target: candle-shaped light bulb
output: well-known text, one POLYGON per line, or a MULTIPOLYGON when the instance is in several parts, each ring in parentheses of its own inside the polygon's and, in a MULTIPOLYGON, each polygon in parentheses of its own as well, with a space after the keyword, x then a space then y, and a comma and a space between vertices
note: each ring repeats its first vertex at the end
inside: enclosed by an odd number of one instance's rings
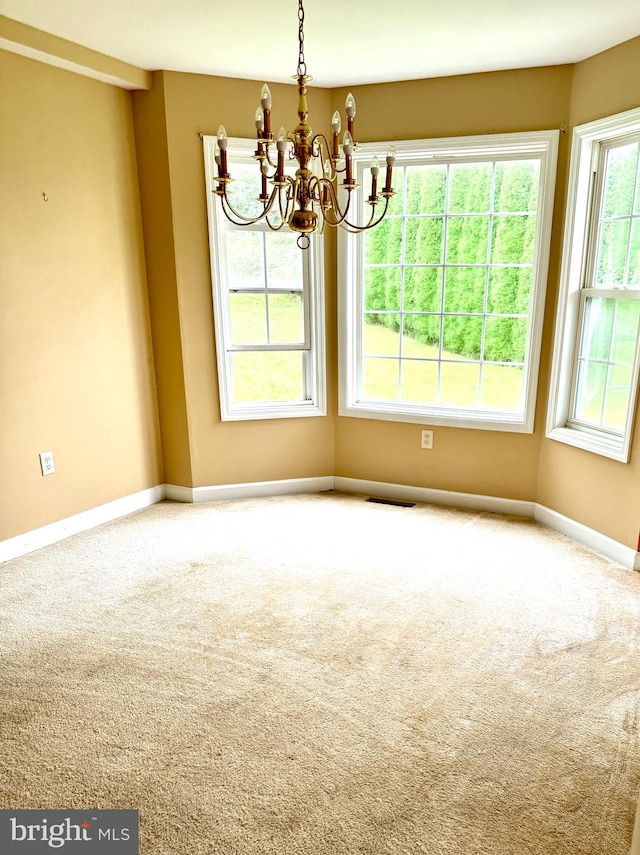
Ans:
POLYGON ((220 125, 218 131, 217 138, 217 142, 220 152, 220 160, 218 164, 219 177, 227 177, 227 154, 228 138, 226 130, 223 125, 220 125))
POLYGON ((255 127, 259 134, 263 133, 264 127, 264 111, 262 107, 258 107, 256 111, 255 118, 255 127))
MULTIPOLYGON (((272 103, 272 99, 270 90, 267 84, 264 84, 261 93, 261 108, 263 112, 263 125, 260 131, 262 139, 272 140, 271 134, 270 114, 272 103)), ((257 121, 257 113, 256 115, 256 123, 257 121)))
POLYGON ((371 194, 368 201, 374 204, 378 201, 377 190, 377 185, 379 170, 379 160, 377 156, 373 156, 370 169, 371 173, 371 194))
POLYGON ((386 162, 387 166, 386 171, 386 177, 385 181, 384 192, 388 194, 392 194, 392 176, 393 168, 396 158, 396 148, 392 145, 389 149, 386 156, 386 162))
POLYGON ((348 118, 353 119, 356 114, 356 107, 355 100, 352 94, 353 93, 349 93, 346 99, 345 104, 345 111, 348 118))
POLYGON ((266 202, 268 199, 267 184, 269 167, 265 157, 260 166, 261 188, 261 192, 259 197, 259 201, 266 202))
POLYGON ((270 110, 272 106, 272 98, 270 90, 268 85, 264 83, 261 93, 261 105, 264 110, 270 110))
POLYGON ((346 185, 352 185, 352 162, 353 142, 350 132, 346 131, 343 138, 343 152, 345 156, 345 180, 343 183, 346 185))
POLYGON ((353 140, 354 130, 354 123, 356 112, 355 100, 352 94, 349 93, 345 102, 345 110, 347 117, 348 130, 353 140))
POLYGON ((332 156, 334 159, 334 164, 339 158, 339 135, 341 128, 341 120, 339 112, 335 111, 333 115, 331 123, 332 131, 332 156))
POLYGON ((284 182, 284 162, 285 150, 287 142, 285 127, 281 127, 278 133, 276 142, 277 152, 277 165, 275 179, 276 182, 284 182))

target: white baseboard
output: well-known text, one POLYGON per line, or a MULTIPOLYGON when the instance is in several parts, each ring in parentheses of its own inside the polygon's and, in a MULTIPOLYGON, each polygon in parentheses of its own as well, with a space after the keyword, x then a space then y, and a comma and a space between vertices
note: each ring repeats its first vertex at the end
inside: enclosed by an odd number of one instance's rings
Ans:
POLYGON ((165 492, 163 484, 118 499, 0 542, 0 563, 10 560, 62 540, 66 538, 159 502, 164 498, 165 492))
POLYGON ((311 478, 289 479, 277 481, 234 484, 194 488, 168 484, 159 485, 121 498, 14 537, 0 541, 0 564, 62 540, 68 537, 167 499, 181 502, 198 503, 228 499, 327 491, 333 489, 333 476, 311 478))
POLYGON ((627 569, 640 570, 640 552, 542 505, 533 502, 336 476, 318 477, 208 486, 195 488, 166 484, 147 489, 15 537, 0 542, 0 563, 4 562, 166 499, 189 503, 198 503, 268 496, 328 491, 334 489, 344 492, 404 501, 412 501, 534 518, 543 524, 604 555, 627 569))
POLYGON ((507 499, 483 495, 463 493, 341 477, 337 476, 334 480, 334 488, 345 492, 382 497, 406 501, 413 501, 499 513, 502 513, 532 518, 609 558, 627 569, 640 569, 640 553, 612 539, 601 533, 552 510, 534 502, 507 499))
POLYGON ((640 569, 640 554, 636 550, 610 538, 603 534, 542 505, 536 504, 535 519, 550 528, 563 534, 605 556, 628 569, 640 569))
POLYGON ((387 498, 404 501, 422 502, 434 504, 528 517, 534 517, 535 503, 526 501, 506 499, 489 496, 441 490, 335 476, 334 481, 334 489, 344 492, 387 498))
POLYGON ((187 503, 193 503, 193 488, 169 484, 164 484, 164 494, 163 498, 168 500, 187 503))
POLYGON ((601 554, 627 569, 640 570, 640 553, 631 547, 626 546, 601 533, 544 506, 534 502, 507 499, 483 495, 462 493, 403 485, 347 478, 336 476, 334 480, 334 488, 344 492, 375 496, 405 501, 412 501, 507 514, 532 518, 601 554))
POLYGON ((251 498, 280 495, 321 492, 333 489, 334 480, 333 476, 322 476, 310 478, 288 479, 274 481, 252 482, 191 488, 177 487, 173 485, 165 485, 165 498, 177 501, 196 503, 212 502, 225 500, 251 498))

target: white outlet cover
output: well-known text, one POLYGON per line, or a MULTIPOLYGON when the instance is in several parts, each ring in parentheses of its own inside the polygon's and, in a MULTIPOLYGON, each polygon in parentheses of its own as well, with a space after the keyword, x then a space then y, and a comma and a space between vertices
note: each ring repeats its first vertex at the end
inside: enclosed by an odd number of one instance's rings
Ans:
POLYGON ((422 430, 421 447, 424 449, 433 449, 433 431, 429 430, 422 430))
POLYGON ((55 469, 53 455, 52 451, 46 451, 39 454, 41 468, 43 476, 49 475, 54 473, 55 469))

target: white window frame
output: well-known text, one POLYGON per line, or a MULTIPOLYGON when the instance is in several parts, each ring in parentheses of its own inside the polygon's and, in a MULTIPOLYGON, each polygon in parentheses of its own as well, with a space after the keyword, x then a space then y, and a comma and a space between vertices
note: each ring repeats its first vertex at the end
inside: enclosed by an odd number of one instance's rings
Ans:
MULTIPOLYGON (((339 315, 340 362, 339 414, 345 416, 500 431, 532 433, 534 428, 535 406, 549 258, 559 130, 394 142, 396 149, 396 166, 419 164, 473 162, 483 158, 524 159, 534 157, 541 159, 538 212, 532 274, 528 334, 525 355, 523 408, 521 412, 385 401, 364 400, 359 393, 362 384, 361 367, 363 354, 361 327, 359 320, 362 297, 364 261, 362 238, 355 234, 341 232, 339 239, 339 315)), ((358 165, 359 184, 368 181, 366 174, 372 155, 384 151, 388 143, 359 144, 354 157, 358 165)))
MULTIPOLYGON (((265 223, 252 226, 233 226, 223 214, 218 197, 214 194, 216 169, 215 158, 216 136, 203 134, 205 176, 217 365, 221 421, 230 421, 325 416, 327 412, 326 399, 324 277, 323 236, 311 235, 309 249, 299 250, 303 255, 303 289, 304 343, 279 346, 244 345, 232 344, 225 252, 225 241, 221 239, 227 229, 248 229, 265 232, 271 231, 265 223), (267 350, 301 351, 306 353, 304 370, 306 399, 301 400, 276 402, 272 401, 239 403, 232 401, 232 354, 241 351, 267 350)), ((254 163, 255 140, 236 138, 229 138, 227 153, 232 176, 234 162, 254 163)), ((259 172, 256 164, 256 188, 259 193, 259 172)))
POLYGON ((547 420, 547 437, 624 463, 629 461, 638 390, 638 350, 633 369, 634 380, 630 393, 630 401, 626 423, 622 437, 604 429, 581 426, 571 421, 570 414, 574 391, 574 379, 585 292, 604 297, 609 294, 602 289, 585 288, 588 266, 591 262, 595 230, 592 222, 598 215, 594 186, 601 146, 629 135, 640 132, 640 109, 635 109, 575 127, 573 133, 563 251, 547 420))

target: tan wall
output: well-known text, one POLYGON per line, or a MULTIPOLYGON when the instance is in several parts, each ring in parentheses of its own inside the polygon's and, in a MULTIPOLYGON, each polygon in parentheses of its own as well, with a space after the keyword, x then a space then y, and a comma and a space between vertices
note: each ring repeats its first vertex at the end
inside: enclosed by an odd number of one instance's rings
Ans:
POLYGON ((148 288, 162 448, 164 476, 167 483, 184 486, 193 486, 183 362, 179 299, 176 274, 176 260, 174 248, 172 207, 165 113, 164 78, 162 72, 155 72, 151 91, 132 92, 139 181, 144 230, 144 245, 147 269, 148 288))
MULTIPOLYGON (((628 546, 636 548, 640 523, 640 432, 636 428, 629 465, 545 439, 541 446, 538 497, 540 503, 603 533, 628 546)), ((571 110, 571 126, 640 107, 640 37, 577 64, 575 71, 571 110)))
MULTIPOLYGON (((193 486, 332 474, 527 499, 536 499, 540 428, 534 436, 437 428, 434 452, 420 451, 419 426, 357 419, 336 419, 337 363, 335 256, 335 235, 327 240, 327 305, 329 416, 325 419, 283 420, 237 423, 220 423, 213 331, 201 142, 197 132, 214 133, 222 120, 231 136, 253 135, 253 104, 259 102, 260 82, 162 72, 163 104, 157 102, 165 117, 177 299, 180 328, 180 353, 183 363, 192 481, 193 486)), ((554 128, 568 123, 572 67, 507 72, 356 88, 358 107, 358 138, 365 142, 377 138, 411 138, 554 128)), ((342 105, 346 92, 310 89, 311 120, 315 130, 327 129, 332 109, 342 105)), ((294 86, 273 86, 274 103, 273 126, 290 125, 295 118, 296 95, 294 86)), ((144 130, 138 118, 138 103, 155 97, 147 93, 135 95, 136 127, 144 130)), ((165 469, 170 471, 178 446, 165 453, 165 469)), ((562 179, 566 154, 563 139, 559 174, 562 179)), ((163 340, 161 347, 178 357, 177 348, 163 340)), ((157 354, 159 384, 162 388, 161 355, 157 354)), ((149 258, 153 314, 154 280, 149 258)), ((560 249, 554 241, 553 260, 556 264, 560 249)), ((144 168, 141 164, 145 214, 144 168)))
POLYGON ((0 539, 7 538, 162 482, 135 159, 129 94, 123 91, 16 55, 0 52, 0 349, 0 539), (57 473, 42 477, 37 453, 52 449, 57 473))
POLYGON ((627 110, 640 107, 640 36, 594 56, 576 65, 571 110, 571 122, 573 126, 627 110))
MULTIPOLYGON (((254 116, 262 84, 251 81, 162 72, 176 280, 191 465, 191 485, 196 486, 329 475, 333 473, 333 415, 335 408, 334 378, 330 398, 330 415, 325 418, 287 419, 224 423, 220 421, 215 353, 202 142, 198 132, 215 133, 220 123, 224 123, 230 136, 251 136, 254 132, 254 116)), ((289 126, 296 120, 297 94, 294 86, 274 85, 272 121, 276 129, 282 124, 289 126)), ((327 286, 330 375, 335 378, 335 282, 332 271, 336 268, 329 251, 327 286)), ((328 94, 319 90, 312 93, 309 103, 312 118, 330 122, 328 94)), ((167 471, 172 465, 173 447, 167 456, 167 471)))
MULTIPOLYGON (((356 136, 361 141, 428 138, 560 128, 568 124, 573 67, 568 66, 510 71, 353 88, 357 103, 356 136)), ((339 417, 336 428, 336 475, 534 501, 537 493, 538 453, 544 426, 545 386, 540 384, 534 434, 526 434, 434 427, 434 449, 428 452, 420 448, 421 425, 339 417)), ((556 199, 543 344, 542 375, 544 379, 551 345, 550 326, 552 322, 560 249, 559 223, 562 217, 563 197, 561 191, 556 199)), ((558 187, 563 188, 566 176, 567 136, 561 135, 558 168, 558 187)), ((332 107, 342 110, 347 89, 332 92, 332 107)))

